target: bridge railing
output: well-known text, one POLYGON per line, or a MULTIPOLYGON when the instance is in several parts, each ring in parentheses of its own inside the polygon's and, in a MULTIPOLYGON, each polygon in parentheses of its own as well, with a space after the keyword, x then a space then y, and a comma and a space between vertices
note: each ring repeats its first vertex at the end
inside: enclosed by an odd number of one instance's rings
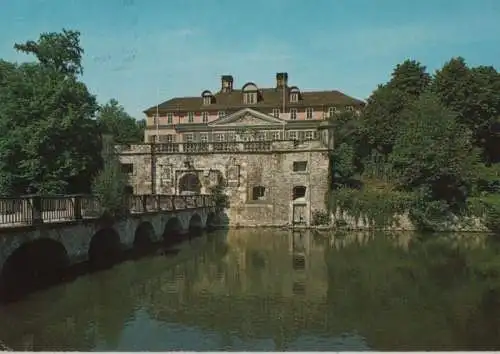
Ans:
MULTIPOLYGON (((60 222, 101 217, 103 210, 97 197, 90 195, 63 195, 47 196, 29 195, 31 196, 9 197, 0 197, 0 227, 5 227, 23 225, 29 225, 43 223, 60 222)), ((128 199, 129 211, 134 214, 150 212, 183 210, 204 207, 211 207, 215 206, 215 200, 209 195, 131 195, 128 199)))

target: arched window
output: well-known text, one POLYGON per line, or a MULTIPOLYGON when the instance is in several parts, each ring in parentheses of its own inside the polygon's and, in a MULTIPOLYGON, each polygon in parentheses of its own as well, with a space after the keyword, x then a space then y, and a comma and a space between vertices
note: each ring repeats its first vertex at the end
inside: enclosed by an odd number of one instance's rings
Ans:
POLYGON ((213 94, 208 90, 206 90, 202 92, 202 96, 203 102, 204 105, 208 105, 212 103, 213 101, 213 94))
POLYGON ((307 188, 304 186, 295 186, 293 189, 292 196, 293 200, 295 200, 301 198, 305 198, 307 188))
POLYGON ((263 186, 254 186, 252 190, 252 200, 264 200, 265 198, 265 187, 263 186))
POLYGON ((295 86, 294 86, 290 88, 290 101, 291 103, 295 103, 299 101, 300 97, 300 90, 295 86))
POLYGON ((243 93, 243 103, 246 104, 254 104, 258 102, 258 90, 257 86, 253 83, 249 82, 249 83, 245 84, 242 89, 243 93))

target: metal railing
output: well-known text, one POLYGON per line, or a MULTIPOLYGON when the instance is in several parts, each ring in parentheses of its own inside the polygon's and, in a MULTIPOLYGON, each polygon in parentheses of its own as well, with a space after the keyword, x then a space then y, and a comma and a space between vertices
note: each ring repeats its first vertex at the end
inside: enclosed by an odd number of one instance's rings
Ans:
MULTIPOLYGON (((96 196, 88 195, 68 195, 48 196, 31 195, 15 197, 0 197, 0 227, 6 227, 26 225, 34 225, 43 223, 64 222, 85 219, 98 218, 103 215, 103 210, 96 196)), ((215 206, 215 200, 209 195, 132 195, 127 197, 129 210, 132 214, 165 211, 175 211, 215 206)))

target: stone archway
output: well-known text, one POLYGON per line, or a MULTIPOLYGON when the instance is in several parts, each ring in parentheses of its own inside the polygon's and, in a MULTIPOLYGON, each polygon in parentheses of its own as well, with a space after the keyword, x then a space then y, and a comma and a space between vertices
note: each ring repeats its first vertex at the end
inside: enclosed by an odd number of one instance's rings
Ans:
POLYGON ((190 172, 185 174, 179 179, 178 186, 179 194, 201 194, 201 190, 202 186, 200 180, 197 175, 198 174, 190 172))

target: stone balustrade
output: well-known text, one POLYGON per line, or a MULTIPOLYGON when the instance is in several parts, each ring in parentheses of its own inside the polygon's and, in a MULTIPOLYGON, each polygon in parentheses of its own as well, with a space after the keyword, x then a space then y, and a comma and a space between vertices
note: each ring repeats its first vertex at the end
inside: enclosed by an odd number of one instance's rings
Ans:
POLYGON ((287 151, 326 148, 317 138, 310 140, 294 140, 254 141, 207 142, 193 142, 171 143, 158 143, 146 144, 124 145, 117 146, 117 152, 123 155, 143 153, 150 154, 151 152, 172 154, 185 153, 204 154, 202 153, 240 152, 287 151))
MULTIPOLYGON (((88 195, 45 196, 32 195, 16 197, 0 197, 0 228, 56 222, 64 222, 101 217, 103 210, 96 196, 88 195)), ((130 213, 143 213, 163 211, 173 211, 215 206, 215 200, 209 195, 131 195, 126 197, 130 213)))

